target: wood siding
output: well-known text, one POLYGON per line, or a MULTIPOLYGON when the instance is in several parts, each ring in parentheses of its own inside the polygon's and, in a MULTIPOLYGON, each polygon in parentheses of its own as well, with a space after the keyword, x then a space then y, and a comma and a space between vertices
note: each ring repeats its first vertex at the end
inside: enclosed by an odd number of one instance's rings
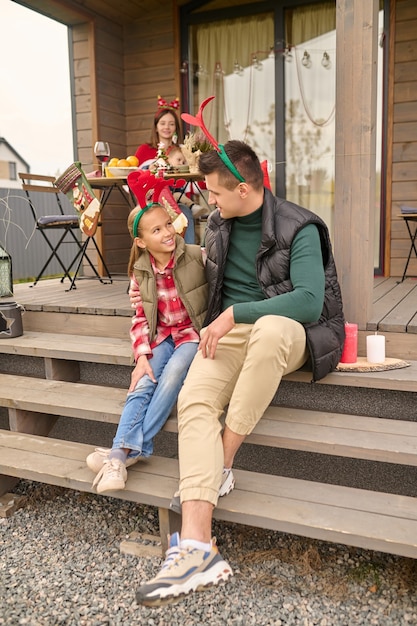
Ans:
MULTIPOLYGON (((178 74, 178 60, 173 52, 176 48, 174 38, 174 17, 172 3, 168 4, 162 18, 159 5, 154 4, 145 11, 136 10, 137 18, 120 24, 103 16, 72 26, 74 64, 76 125, 78 158, 87 172, 97 167, 94 159, 93 146, 96 139, 110 142, 112 156, 123 158, 135 152, 139 144, 148 141, 159 94, 170 100, 180 93, 175 78, 178 74)), ((131 245, 126 223, 129 209, 116 192, 109 200, 103 213, 103 227, 99 234, 102 250, 111 273, 125 274, 131 245)), ((95 3, 87 3, 92 7, 95 3)))
MULTIPOLYGON (((391 67, 393 67, 393 85, 390 104, 392 108, 392 163, 391 214, 386 218, 391 221, 391 249, 389 271, 389 276, 401 276, 410 246, 410 242, 405 223, 399 215, 401 205, 415 206, 417 211, 417 47, 417 3, 413 0, 396 0, 393 12, 394 19, 393 30, 395 39, 393 44, 394 58, 391 67)), ((408 276, 417 276, 417 260, 413 255, 408 270, 408 276)))

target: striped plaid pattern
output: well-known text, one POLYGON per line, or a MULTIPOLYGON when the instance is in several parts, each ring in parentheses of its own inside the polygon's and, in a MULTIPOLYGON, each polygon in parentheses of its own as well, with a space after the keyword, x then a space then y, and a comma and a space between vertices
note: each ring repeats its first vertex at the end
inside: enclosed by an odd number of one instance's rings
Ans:
MULTIPOLYGON (((174 260, 173 256, 165 269, 162 273, 156 267, 151 255, 152 268, 155 274, 158 302, 158 315, 156 336, 151 342, 149 336, 149 328, 141 302, 137 303, 136 312, 133 318, 130 333, 135 361, 142 355, 152 356, 152 349, 164 341, 171 334, 176 348, 187 341, 199 342, 199 335, 192 325, 191 320, 175 286, 173 274, 174 260)), ((134 275, 131 280, 140 293, 140 288, 134 275)))

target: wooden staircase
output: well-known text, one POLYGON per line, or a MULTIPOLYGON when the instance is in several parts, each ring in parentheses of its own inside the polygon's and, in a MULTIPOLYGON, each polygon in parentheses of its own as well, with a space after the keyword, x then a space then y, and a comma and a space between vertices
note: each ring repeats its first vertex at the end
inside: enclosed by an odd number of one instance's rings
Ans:
MULTIPOLYGON (((243 447, 241 460, 236 471, 236 489, 220 501, 215 511, 216 518, 417 558, 417 499, 401 492, 389 493, 384 490, 384 475, 382 468, 378 490, 338 484, 338 476, 329 475, 324 482, 310 481, 307 466, 304 478, 276 475, 273 467, 261 471, 245 467, 245 450, 274 451, 289 450, 306 454, 314 461, 315 455, 376 463, 378 468, 401 467, 414 474, 417 463, 417 424, 411 419, 391 418, 313 409, 309 404, 308 391, 332 393, 339 389, 348 389, 352 404, 359 392, 404 394, 408 399, 417 390, 417 363, 413 362, 408 368, 370 374, 334 373, 312 386, 310 373, 300 371, 286 377, 280 388, 288 386, 297 406, 271 406, 243 447), (303 395, 307 397, 306 407, 301 407, 303 395)), ((10 430, 5 426, 0 432, 0 494, 8 490, 16 479, 23 478, 92 492, 92 475, 84 463, 94 445, 47 437, 58 419, 77 419, 81 425, 88 422, 99 425, 117 425, 128 386, 116 382, 116 373, 123 371, 127 378, 130 371, 130 344, 127 338, 25 331, 23 336, 0 341, 0 406, 9 414, 10 430), (102 367, 98 383, 85 382, 85 371, 102 367)), ((178 462, 160 454, 129 469, 126 489, 112 494, 116 497, 159 507, 162 543, 165 548, 165 534, 178 524, 178 518, 169 512, 169 502, 178 484, 178 462)), ((164 429, 174 437, 177 430, 176 417, 172 414, 164 429)), ((101 445, 98 433, 96 445, 101 445)))

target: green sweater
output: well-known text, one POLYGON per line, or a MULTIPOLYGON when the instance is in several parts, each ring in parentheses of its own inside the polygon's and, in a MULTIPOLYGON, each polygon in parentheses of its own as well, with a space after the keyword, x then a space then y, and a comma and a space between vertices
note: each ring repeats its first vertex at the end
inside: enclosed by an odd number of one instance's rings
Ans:
POLYGON ((319 319, 323 306, 325 281, 319 233, 315 224, 306 225, 294 238, 291 248, 290 280, 293 286, 293 291, 267 299, 257 281, 255 259, 261 243, 262 207, 246 217, 235 218, 232 228, 224 275, 222 310, 232 305, 235 323, 253 323, 260 317, 267 315, 282 315, 303 323, 313 322, 319 319))

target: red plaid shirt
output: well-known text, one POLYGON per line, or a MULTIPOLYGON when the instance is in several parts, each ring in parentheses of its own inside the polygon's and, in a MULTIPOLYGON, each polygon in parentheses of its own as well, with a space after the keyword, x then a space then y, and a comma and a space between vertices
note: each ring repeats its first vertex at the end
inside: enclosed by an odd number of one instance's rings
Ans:
MULTIPOLYGON (((157 311, 157 330, 155 340, 149 341, 149 326, 145 316, 141 300, 137 305, 135 314, 132 320, 130 334, 135 361, 142 355, 152 356, 152 349, 171 335, 176 348, 186 342, 199 342, 199 334, 193 326, 191 320, 183 303, 178 295, 173 276, 174 256, 172 256, 167 266, 162 272, 157 269, 152 255, 150 255, 151 263, 155 276, 158 302, 157 311)), ((132 275, 132 286, 140 290, 136 277, 132 275)))

